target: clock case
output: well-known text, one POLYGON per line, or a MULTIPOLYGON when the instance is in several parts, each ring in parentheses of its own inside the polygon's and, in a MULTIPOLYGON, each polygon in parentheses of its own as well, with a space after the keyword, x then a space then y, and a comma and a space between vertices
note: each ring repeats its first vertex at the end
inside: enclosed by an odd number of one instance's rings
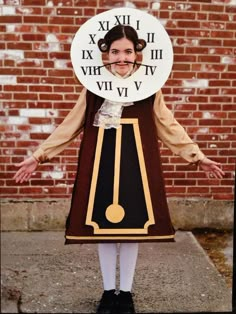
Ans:
POLYGON ((111 242, 141 242, 174 241, 174 230, 171 221, 165 193, 159 148, 157 141, 157 132, 153 117, 153 110, 154 96, 135 102, 132 106, 124 107, 121 121, 120 152, 117 156, 117 129, 103 129, 93 126, 94 116, 103 103, 104 99, 87 90, 87 106, 83 138, 80 149, 77 172, 73 192, 70 211, 66 224, 65 244, 111 242), (124 217, 117 222, 107 218, 106 210, 114 201, 114 193, 118 196, 117 202, 124 210, 124 217), (118 182, 114 174, 118 167, 118 182))

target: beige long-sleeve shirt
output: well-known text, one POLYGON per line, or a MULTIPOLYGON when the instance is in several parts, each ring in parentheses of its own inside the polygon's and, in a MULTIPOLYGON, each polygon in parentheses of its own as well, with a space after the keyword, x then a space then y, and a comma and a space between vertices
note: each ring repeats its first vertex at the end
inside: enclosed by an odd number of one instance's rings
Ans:
MULTIPOLYGON (((195 163, 203 159, 204 155, 199 148, 197 144, 193 142, 184 129, 175 119, 171 111, 166 107, 161 90, 156 95, 154 102, 153 111, 154 119, 157 129, 157 135, 160 140, 175 154, 180 156, 188 162, 191 163, 195 163)), ((83 130, 86 107, 86 94, 87 90, 84 88, 81 93, 77 103, 64 120, 44 142, 39 147, 32 155, 41 163, 47 162, 66 148, 83 130)))

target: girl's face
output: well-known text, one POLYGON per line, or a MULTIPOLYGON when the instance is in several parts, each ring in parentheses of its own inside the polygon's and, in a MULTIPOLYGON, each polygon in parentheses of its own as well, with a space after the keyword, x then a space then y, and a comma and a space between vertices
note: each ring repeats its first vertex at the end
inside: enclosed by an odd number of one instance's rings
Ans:
POLYGON ((119 74, 119 75, 124 76, 133 69, 133 64, 131 63, 125 63, 125 61, 134 62, 135 62, 136 58, 136 54, 134 50, 134 46, 132 42, 126 38, 122 38, 120 39, 115 41, 111 44, 110 49, 108 53, 108 58, 110 63, 115 62, 120 62, 117 64, 112 64, 111 67, 112 71, 114 71, 119 74))

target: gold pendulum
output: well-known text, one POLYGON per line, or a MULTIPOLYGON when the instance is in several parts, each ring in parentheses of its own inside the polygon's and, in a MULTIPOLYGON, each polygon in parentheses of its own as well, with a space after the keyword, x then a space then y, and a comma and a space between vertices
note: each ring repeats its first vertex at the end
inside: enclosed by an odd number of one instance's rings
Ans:
POLYGON ((114 176, 113 197, 113 203, 107 207, 105 214, 108 221, 112 222, 113 223, 119 223, 124 218, 125 214, 124 208, 120 205, 118 204, 119 190, 120 165, 121 153, 121 144, 122 126, 120 126, 116 131, 116 141, 114 169, 114 176))

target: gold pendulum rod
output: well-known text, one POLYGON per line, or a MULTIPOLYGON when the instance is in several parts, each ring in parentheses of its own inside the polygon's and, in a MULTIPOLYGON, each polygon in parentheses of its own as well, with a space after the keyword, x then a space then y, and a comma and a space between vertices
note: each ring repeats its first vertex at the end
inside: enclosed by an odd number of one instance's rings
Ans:
POLYGON ((113 194, 113 203, 107 207, 105 215, 108 220, 113 223, 117 223, 121 221, 124 218, 125 212, 123 208, 119 203, 119 193, 120 173, 120 169, 121 151, 122 131, 122 125, 120 125, 120 127, 116 129, 116 138, 115 151, 114 172, 113 194))

